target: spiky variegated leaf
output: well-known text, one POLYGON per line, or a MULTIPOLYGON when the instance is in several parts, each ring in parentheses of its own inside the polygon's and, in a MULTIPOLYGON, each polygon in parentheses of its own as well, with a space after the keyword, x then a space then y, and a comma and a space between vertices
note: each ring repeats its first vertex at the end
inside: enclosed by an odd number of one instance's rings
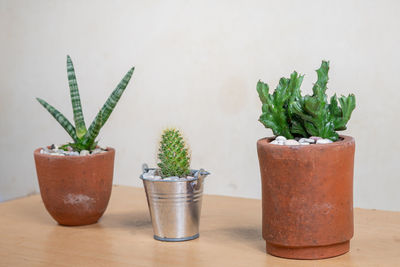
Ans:
MULTIPOLYGON (((128 84, 130 80, 134 70, 133 66, 127 73, 114 90, 106 101, 99 113, 101 113, 102 119, 101 127, 103 126, 108 119, 119 100, 128 84)), ((89 131, 95 126, 95 121, 93 121, 89 128, 88 132, 89 131)))
POLYGON ((67 132, 76 143, 78 140, 75 130, 74 126, 70 123, 68 119, 56 109, 45 101, 39 98, 36 98, 39 103, 52 115, 67 132))
POLYGON ((84 135, 85 135, 87 131, 82 110, 80 97, 77 82, 73 64, 71 59, 69 55, 67 55, 67 72, 70 90, 70 94, 72 105, 75 124, 76 130, 76 134, 80 140, 84 135))
POLYGON ((102 126, 102 114, 99 112, 94 121, 94 126, 89 128, 89 129, 83 139, 83 145, 90 148, 91 149, 93 148, 93 144, 95 141, 96 137, 97 137, 102 126))
POLYGON ((133 66, 126 74, 122 80, 120 82, 115 89, 111 94, 103 106, 101 110, 103 122, 102 120, 102 127, 108 119, 119 100, 127 86, 130 80, 134 70, 133 66))
POLYGON ((77 151, 86 150, 91 150, 95 148, 97 143, 95 140, 98 135, 100 130, 107 120, 116 105, 127 85, 132 75, 134 68, 130 69, 107 100, 103 107, 96 116, 94 121, 90 126, 88 130, 86 130, 81 104, 76 78, 73 64, 71 58, 67 55, 67 65, 69 86, 74 115, 74 119, 76 126, 76 128, 57 110, 42 99, 37 98, 40 104, 47 109, 54 118, 59 122, 72 138, 75 142, 68 144, 77 151))

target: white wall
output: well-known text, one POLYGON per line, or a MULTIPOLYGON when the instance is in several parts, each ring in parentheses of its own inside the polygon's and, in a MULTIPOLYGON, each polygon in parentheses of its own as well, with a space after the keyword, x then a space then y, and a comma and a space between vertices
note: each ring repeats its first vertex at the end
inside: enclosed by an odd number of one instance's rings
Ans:
POLYGON ((256 140, 272 134, 257 121, 261 108, 255 89, 256 81, 261 78, 274 88, 281 76, 290 74, 294 69, 307 74, 302 89, 309 93, 316 76, 314 71, 323 59, 331 60, 329 93, 347 94, 353 92, 357 98, 357 107, 345 133, 354 136, 357 142, 355 172, 355 205, 359 207, 400 210, 399 141, 398 143, 400 86, 398 81, 400 56, 400 31, 400 1, 207 1, 25 1, 0 0, 0 134, 1 162, 0 197, 3 201, 38 191, 32 152, 35 148, 53 143, 61 143, 69 140, 65 132, 35 100, 35 96, 42 97, 72 118, 65 64, 66 55, 70 54, 74 61, 86 119, 91 120, 120 79, 132 65, 137 66, 133 78, 119 104, 100 134, 102 144, 117 148, 115 184, 142 186, 139 177, 143 161, 155 165, 157 143, 161 130, 167 126, 176 126, 182 129, 192 149, 192 168, 204 167, 212 172, 206 184, 206 193, 260 198, 260 181, 256 151, 256 140))

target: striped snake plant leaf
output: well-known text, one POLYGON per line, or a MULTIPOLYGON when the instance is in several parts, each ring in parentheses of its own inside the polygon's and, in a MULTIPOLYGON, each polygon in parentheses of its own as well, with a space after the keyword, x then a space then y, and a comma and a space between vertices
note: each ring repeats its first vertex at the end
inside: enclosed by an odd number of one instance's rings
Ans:
POLYGON ((94 149, 93 145, 95 142, 96 137, 98 136, 99 132, 102 127, 102 120, 103 122, 102 114, 103 113, 99 112, 96 117, 94 121, 94 126, 89 128, 83 139, 83 145, 91 149, 94 149))
MULTIPOLYGON (((130 80, 134 70, 133 66, 126 74, 109 97, 99 112, 96 117, 101 113, 102 120, 101 127, 105 124, 109 117, 119 100, 128 84, 130 80)), ((90 126, 88 131, 91 131, 94 126, 95 126, 96 122, 94 120, 90 126)))
POLYGON ((67 71, 70 90, 70 94, 72 105, 74 118, 76 129, 76 134, 79 139, 80 139, 85 135, 87 131, 84 119, 79 92, 75 73, 74 67, 71 59, 69 55, 67 55, 67 71))
POLYGON ((39 103, 52 115, 67 132, 76 143, 79 140, 76 134, 74 126, 73 126, 65 116, 52 106, 45 101, 39 98, 36 98, 39 103))

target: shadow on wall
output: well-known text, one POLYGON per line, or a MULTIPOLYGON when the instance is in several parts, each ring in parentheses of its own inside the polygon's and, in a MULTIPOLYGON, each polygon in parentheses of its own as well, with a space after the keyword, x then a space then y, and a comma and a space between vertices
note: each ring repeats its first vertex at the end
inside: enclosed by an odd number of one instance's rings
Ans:
POLYGON ((28 193, 22 196, 15 197, 13 198, 9 198, 7 199, 0 195, 0 203, 14 200, 27 197, 35 195, 40 194, 40 192, 35 190, 33 190, 28 193))

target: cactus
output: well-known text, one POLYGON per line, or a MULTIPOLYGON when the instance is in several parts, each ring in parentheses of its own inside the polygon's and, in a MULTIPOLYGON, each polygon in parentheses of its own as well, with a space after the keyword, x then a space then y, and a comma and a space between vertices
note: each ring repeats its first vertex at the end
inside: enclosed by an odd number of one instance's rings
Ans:
POLYGON ((318 76, 317 82, 313 85, 313 94, 302 96, 300 89, 304 75, 300 75, 295 71, 291 74, 290 78, 281 78, 277 87, 272 95, 269 92, 268 84, 259 81, 257 85, 257 89, 262 105, 262 114, 258 120, 267 128, 271 128, 275 135, 282 135, 287 138, 317 136, 335 141, 339 140, 339 136, 336 131, 345 130, 347 124, 356 105, 355 97, 352 93, 348 97, 342 96, 338 99, 336 94, 331 97, 329 104, 326 93, 328 80, 329 62, 323 60, 321 66, 316 72, 318 76), (339 99, 340 107, 338 104, 339 99))
POLYGON ((190 174, 190 158, 188 154, 188 150, 182 137, 179 130, 173 129, 166 129, 163 133, 161 138, 158 157, 159 161, 158 166, 160 169, 160 174, 162 178, 169 177, 173 176, 184 177, 190 174))
POLYGON ((88 129, 86 127, 82 110, 79 92, 73 64, 71 58, 67 55, 67 71, 70 90, 70 94, 72 105, 75 128, 65 116, 52 106, 45 101, 39 98, 36 98, 39 103, 55 118, 75 142, 69 144, 75 151, 88 150, 93 150, 97 145, 96 139, 101 129, 109 117, 116 105, 129 82, 135 68, 130 69, 109 97, 101 109, 98 113, 88 129))

